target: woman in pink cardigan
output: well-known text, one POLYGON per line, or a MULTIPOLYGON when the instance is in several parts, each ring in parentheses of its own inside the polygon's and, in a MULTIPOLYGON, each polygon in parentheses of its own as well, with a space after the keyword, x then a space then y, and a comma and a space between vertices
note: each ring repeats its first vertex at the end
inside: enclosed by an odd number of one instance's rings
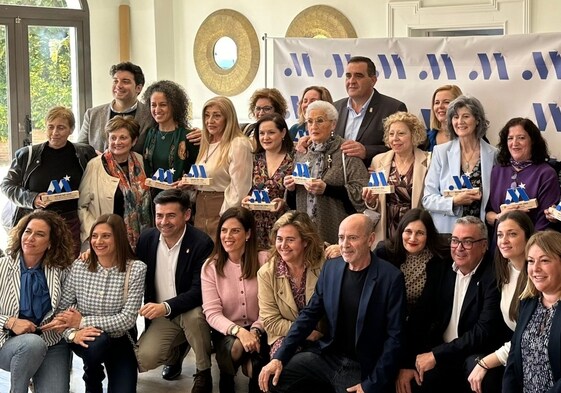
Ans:
POLYGON ((242 207, 234 207, 225 211, 220 218, 213 253, 203 266, 201 278, 203 301, 203 311, 209 324, 213 330, 212 336, 216 352, 216 358, 220 371, 220 380, 219 385, 220 393, 234 392, 234 377, 241 364, 243 373, 249 377, 249 393, 259 392, 257 380, 261 367, 268 361, 268 347, 262 323, 259 317, 257 290, 257 272, 268 256, 266 252, 258 253, 254 218, 250 211, 242 207))

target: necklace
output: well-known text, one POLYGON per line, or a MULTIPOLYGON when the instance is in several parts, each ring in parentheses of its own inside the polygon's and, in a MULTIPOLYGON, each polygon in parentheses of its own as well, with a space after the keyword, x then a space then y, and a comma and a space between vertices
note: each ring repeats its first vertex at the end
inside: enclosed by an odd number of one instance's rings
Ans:
POLYGON ((462 149, 462 156, 466 158, 465 163, 464 165, 462 162, 462 168, 465 174, 470 174, 478 160, 479 154, 479 147, 475 149, 474 149, 471 155, 467 159, 467 153, 465 153, 462 149), (475 156, 476 160, 471 166, 472 160, 475 156), (470 171, 470 164, 472 169, 470 171))
POLYGON ((158 133, 160 136, 161 140, 165 140, 167 136, 175 132, 177 130, 167 131, 162 131, 159 129, 158 128, 158 133))
POLYGON ((219 143, 216 143, 213 150, 212 151, 208 150, 207 151, 205 160, 202 162, 206 164, 209 159, 215 152, 218 148, 219 147, 219 143))

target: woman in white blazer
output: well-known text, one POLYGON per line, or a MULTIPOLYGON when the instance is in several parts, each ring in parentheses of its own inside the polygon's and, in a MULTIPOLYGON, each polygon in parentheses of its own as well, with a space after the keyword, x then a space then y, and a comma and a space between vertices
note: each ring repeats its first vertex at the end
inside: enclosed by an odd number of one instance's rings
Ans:
POLYGON ((40 330, 52 317, 61 299, 62 286, 73 259, 73 246, 72 235, 64 221, 58 214, 48 210, 36 210, 21 219, 11 232, 8 247, 8 255, 0 260, 0 327, 0 368, 10 372, 11 393, 27 393, 30 381, 33 378, 34 392, 69 393, 69 349, 61 334, 51 331, 40 330))
POLYGON ((485 220, 485 210, 490 192, 490 178, 492 169, 496 162, 497 149, 483 140, 489 124, 480 101, 473 97, 461 96, 450 103, 447 113, 448 126, 452 141, 434 147, 431 162, 425 182, 424 194, 422 204, 431 214, 437 229, 441 233, 451 233, 455 222, 457 218, 469 215, 473 215, 485 220), (479 189, 469 190, 450 196, 444 196, 443 192, 451 188, 458 189, 454 177, 465 188, 467 177, 473 188, 479 189))
POLYGON ((101 215, 114 213, 122 217, 126 226, 129 243, 134 250, 139 236, 142 230, 151 225, 152 217, 151 197, 149 187, 145 185, 146 176, 141 155, 131 150, 139 138, 139 125, 132 116, 116 116, 107 123, 105 131, 107 135, 108 147, 104 153, 91 160, 87 166, 79 188, 80 194, 78 205, 78 213, 81 224, 81 243, 87 242, 92 225, 101 215))

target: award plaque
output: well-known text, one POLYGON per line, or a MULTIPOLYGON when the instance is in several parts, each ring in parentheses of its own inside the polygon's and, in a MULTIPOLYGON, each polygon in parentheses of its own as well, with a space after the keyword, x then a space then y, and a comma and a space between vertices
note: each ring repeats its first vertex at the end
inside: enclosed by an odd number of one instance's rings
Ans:
POLYGON ((477 190, 475 191, 479 191, 479 187, 473 187, 472 183, 467 175, 460 176, 453 176, 453 183, 449 186, 448 190, 444 190, 442 194, 446 197, 453 197, 453 196, 463 192, 477 190))
POLYGON ((144 185, 154 188, 165 190, 173 188, 172 184, 173 182, 173 175, 176 170, 172 169, 164 170, 163 168, 159 168, 154 174, 151 178, 147 178, 144 185))
POLYGON ((560 202, 555 206, 551 206, 548 210, 549 212, 556 220, 561 221, 561 202, 560 202))
POLYGON ((47 195, 41 196, 41 200, 45 202, 55 202, 67 200, 78 199, 79 197, 79 190, 72 191, 69 182, 70 178, 71 177, 67 175, 59 181, 55 180, 51 180, 50 184, 47 191, 47 195))
POLYGON ((271 203, 267 188, 266 188, 262 190, 253 189, 249 202, 243 205, 250 210, 273 211, 276 207, 276 203, 271 203))
POLYGON ((507 189, 507 196, 505 199, 505 203, 500 206, 501 212, 513 210, 526 210, 536 208, 538 205, 536 198, 530 199, 525 190, 525 184, 521 184, 521 185, 514 188, 507 189))
POLYGON ((181 180, 181 184, 186 185, 200 185, 207 186, 211 184, 211 178, 208 178, 206 172, 204 165, 199 165, 193 164, 188 174, 184 175, 181 180))
POLYGON ((313 179, 310 177, 309 166, 309 162, 300 163, 299 161, 299 163, 295 163, 295 167, 293 172, 293 176, 295 184, 299 184, 302 185, 313 179))
POLYGON ((371 174, 367 187, 362 188, 367 189, 371 191, 375 194, 388 194, 394 192, 394 185, 388 185, 385 175, 383 171, 375 172, 374 170, 371 174))

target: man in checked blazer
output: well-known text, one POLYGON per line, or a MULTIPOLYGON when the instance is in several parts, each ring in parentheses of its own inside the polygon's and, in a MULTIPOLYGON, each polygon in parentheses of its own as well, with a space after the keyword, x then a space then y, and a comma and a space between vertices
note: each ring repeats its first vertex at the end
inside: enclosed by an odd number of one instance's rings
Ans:
POLYGON ((349 97, 336 101, 334 105, 339 113, 338 121, 334 132, 347 140, 341 147, 344 154, 362 158, 368 168, 373 157, 378 154, 387 151, 383 141, 383 120, 390 115, 399 111, 407 111, 406 105, 401 101, 379 93, 374 87, 377 81, 375 65, 369 57, 355 56, 350 58, 346 67, 345 86, 349 97))
POLYGON ((143 231, 138 241, 136 251, 137 257, 147 264, 145 302, 138 313, 146 318, 146 329, 139 341, 139 362, 147 371, 165 363, 162 378, 169 380, 177 378, 181 372, 181 366, 186 353, 185 347, 191 346, 195 352, 197 373, 193 383, 192 393, 212 393, 210 328, 202 311, 202 298, 200 276, 201 268, 213 249, 213 243, 208 235, 187 223, 191 215, 189 195, 179 189, 169 189, 158 194, 154 200, 156 228, 151 228, 143 231))

